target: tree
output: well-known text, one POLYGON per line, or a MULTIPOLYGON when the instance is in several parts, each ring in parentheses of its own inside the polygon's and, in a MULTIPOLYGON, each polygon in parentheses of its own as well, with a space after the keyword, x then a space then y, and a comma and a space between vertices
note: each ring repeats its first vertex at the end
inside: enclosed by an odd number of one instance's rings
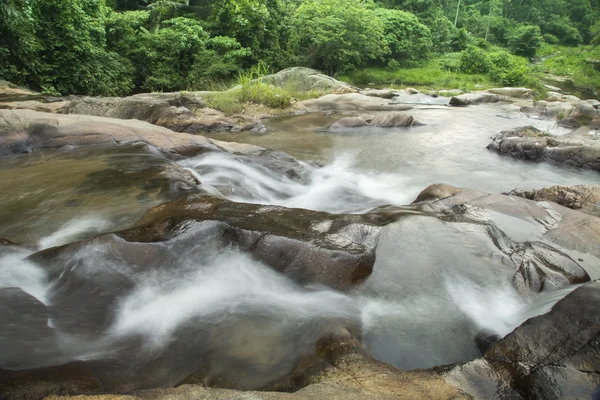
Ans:
POLYGON ((110 10, 103 0, 34 0, 32 4, 32 16, 35 21, 35 28, 37 39, 41 44, 39 55, 41 62, 39 85, 53 92, 98 95, 120 95, 128 93, 133 86, 133 72, 129 63, 117 54, 106 50, 106 39, 105 22, 110 10))
POLYGON ((385 36, 390 52, 390 58, 398 62, 411 61, 426 58, 432 50, 433 46, 430 29, 419 22, 418 18, 412 14, 404 11, 379 8, 375 10, 375 14, 383 23, 385 36))
POLYGON ((362 66, 369 60, 379 59, 389 52, 385 38, 383 22, 378 18, 371 3, 359 0, 305 0, 295 12, 292 23, 293 32, 291 42, 295 53, 299 54, 305 65, 322 70, 331 75, 343 70, 362 66))
POLYGON ((507 38, 508 45, 511 50, 515 54, 530 58, 534 57, 537 51, 542 45, 543 41, 540 28, 538 26, 524 25, 525 26, 520 26, 508 33, 507 38))

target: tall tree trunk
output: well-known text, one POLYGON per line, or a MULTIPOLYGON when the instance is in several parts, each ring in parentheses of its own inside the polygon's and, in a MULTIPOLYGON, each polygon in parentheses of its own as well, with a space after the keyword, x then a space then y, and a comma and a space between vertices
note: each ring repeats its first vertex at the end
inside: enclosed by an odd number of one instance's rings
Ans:
POLYGON ((454 24, 456 28, 457 24, 459 12, 461 1, 462 0, 459 0, 458 3, 456 13, 454 24))

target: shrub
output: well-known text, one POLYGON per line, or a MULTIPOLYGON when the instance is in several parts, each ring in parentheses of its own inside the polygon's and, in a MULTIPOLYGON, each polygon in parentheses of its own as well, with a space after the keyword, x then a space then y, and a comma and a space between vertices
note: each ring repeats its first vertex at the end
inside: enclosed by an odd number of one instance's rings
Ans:
POLYGON ((514 54, 515 54, 531 58, 535 56, 537 51, 543 43, 540 28, 537 26, 524 25, 512 30, 507 34, 507 40, 508 46, 514 54))
POLYGON ((465 50, 460 53, 460 59, 459 70, 464 73, 473 74, 483 74, 489 72, 491 67, 491 64, 486 52, 482 49, 472 45, 469 45, 465 50))
POLYGON ((571 46, 577 46, 583 42, 583 38, 581 34, 577 28, 573 26, 571 22, 568 18, 564 17, 565 18, 553 19, 546 23, 543 27, 545 32, 553 35, 559 39, 560 43, 571 46))
POLYGON ((560 43, 560 41, 555 35, 548 33, 546 33, 542 35, 544 42, 548 44, 555 45, 560 43))

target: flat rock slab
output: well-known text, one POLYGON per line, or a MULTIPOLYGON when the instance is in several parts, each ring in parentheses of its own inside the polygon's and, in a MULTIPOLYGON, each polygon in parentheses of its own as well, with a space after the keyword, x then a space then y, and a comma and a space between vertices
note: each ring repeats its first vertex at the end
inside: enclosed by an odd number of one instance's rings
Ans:
POLYGON ((46 149, 54 149, 68 146, 112 145, 142 143, 156 147, 164 153, 172 154, 191 155, 209 149, 217 149, 210 140, 202 136, 175 132, 146 122, 133 119, 126 120, 73 114, 66 115, 45 113, 27 110, 0 110, 0 154, 24 153, 46 149))
POLYGON ((323 96, 317 99, 308 100, 298 103, 297 107, 309 111, 328 111, 332 110, 345 111, 350 111, 354 110, 361 111, 399 111, 408 110, 413 108, 405 104, 400 104, 388 99, 377 97, 373 97, 358 93, 350 93, 348 94, 331 94, 323 96))
POLYGON ((465 106, 478 104, 489 103, 496 103, 501 100, 499 95, 487 92, 473 92, 452 97, 450 101, 450 105, 455 106, 465 106))

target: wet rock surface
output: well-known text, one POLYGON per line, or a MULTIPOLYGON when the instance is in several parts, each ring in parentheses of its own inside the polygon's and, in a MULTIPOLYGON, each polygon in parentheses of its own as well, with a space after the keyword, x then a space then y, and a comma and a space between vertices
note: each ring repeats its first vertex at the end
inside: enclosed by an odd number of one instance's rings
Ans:
POLYGON ((600 218, 600 186, 596 185, 588 185, 562 186, 558 185, 547 188, 527 190, 516 189, 506 194, 511 195, 518 196, 539 202, 540 201, 550 201, 572 209, 578 210, 595 216, 600 218))
POLYGON ((536 291, 549 290, 589 281, 591 277, 598 277, 600 252, 596 247, 600 240, 599 229, 600 219, 554 204, 542 202, 538 203, 518 197, 490 194, 469 190, 459 190, 448 196, 457 189, 446 188, 440 195, 440 200, 434 200, 437 190, 425 189, 423 197, 429 199, 420 204, 422 209, 430 209, 457 215, 463 214, 466 218, 476 220, 489 224, 487 230, 498 249, 505 254, 503 262, 514 267, 513 283, 517 289, 526 292, 531 290, 536 291), (586 260, 579 258, 579 253, 586 253, 591 257, 586 260))
POLYGON ((522 127, 512 130, 503 132, 493 138, 493 142, 489 144, 487 148, 500 154, 519 159, 534 161, 550 161, 565 165, 592 169, 600 171, 600 138, 584 127, 563 136, 551 136, 534 127, 522 127))
POLYGON ((386 217, 372 216, 332 215, 313 211, 230 202, 202 196, 188 198, 154 208, 139 223, 140 227, 122 232, 118 235, 131 242, 157 242, 174 240, 188 229, 192 236, 194 231, 191 221, 217 221, 215 227, 227 245, 232 243, 300 283, 319 283, 338 289, 347 289, 370 276, 374 261, 374 250, 377 242, 378 226, 388 221, 386 217))
POLYGON ((598 307, 600 299, 600 283, 596 281, 580 287, 556 304, 549 313, 530 319, 507 336, 493 345, 481 359, 453 367, 445 376, 447 381, 475 398, 503 398, 526 399, 534 398, 555 399, 574 398, 581 399, 594 398, 600 387, 600 378, 598 374, 598 337, 600 330, 598 315, 594 310, 598 307))

